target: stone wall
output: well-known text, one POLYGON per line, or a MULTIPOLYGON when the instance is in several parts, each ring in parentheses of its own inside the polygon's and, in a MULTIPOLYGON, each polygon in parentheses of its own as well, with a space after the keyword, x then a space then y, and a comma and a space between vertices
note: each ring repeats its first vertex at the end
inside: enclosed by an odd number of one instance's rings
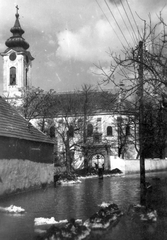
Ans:
POLYGON ((53 183, 54 177, 54 165, 52 164, 47 164, 34 162, 27 160, 22 160, 12 159, 10 160, 0 160, 0 196, 7 194, 13 193, 26 190, 32 188, 40 187, 49 184, 53 183))
MULTIPOLYGON (((117 168, 119 169, 125 174, 135 173, 139 173, 140 171, 140 161, 136 159, 133 160, 121 159, 117 157, 111 156, 110 159, 110 170, 117 168)), ((145 168, 146 172, 156 171, 160 171, 167 170, 167 159, 145 159, 145 168)))
POLYGON ((66 167, 64 166, 60 167, 62 166, 55 166, 54 169, 54 174, 57 175, 64 174, 62 173, 66 172, 66 167))

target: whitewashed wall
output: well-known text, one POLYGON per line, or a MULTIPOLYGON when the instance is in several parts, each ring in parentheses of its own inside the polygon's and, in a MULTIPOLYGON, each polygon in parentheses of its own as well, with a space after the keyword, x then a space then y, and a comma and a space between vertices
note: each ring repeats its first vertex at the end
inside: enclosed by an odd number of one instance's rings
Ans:
POLYGON ((49 184, 53 183, 54 177, 54 165, 52 164, 48 164, 38 163, 27 160, 22 160, 13 159, 9 160, 0 160, 0 196, 16 192, 25 190, 31 188, 37 187, 41 187, 42 185, 49 184))
MULTIPOLYGON (((140 161, 135 159, 136 160, 133 160, 121 159, 117 157, 111 156, 110 159, 110 170, 117 168, 121 170, 124 174, 133 173, 139 173, 140 171, 140 161)), ((147 172, 152 171, 160 171, 167 170, 167 159, 145 159, 145 169, 147 172)))

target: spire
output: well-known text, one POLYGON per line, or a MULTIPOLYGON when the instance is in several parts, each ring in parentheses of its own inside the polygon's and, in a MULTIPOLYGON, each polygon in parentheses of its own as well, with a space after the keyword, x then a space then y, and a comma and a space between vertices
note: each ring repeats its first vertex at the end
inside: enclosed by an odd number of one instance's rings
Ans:
POLYGON ((19 20, 19 15, 18 11, 19 9, 17 4, 16 8, 16 12, 15 16, 16 18, 14 26, 10 30, 13 35, 13 36, 8 39, 7 40, 5 43, 8 48, 11 48, 17 50, 27 50, 29 47, 29 45, 22 36, 24 34, 24 30, 21 27, 19 20))

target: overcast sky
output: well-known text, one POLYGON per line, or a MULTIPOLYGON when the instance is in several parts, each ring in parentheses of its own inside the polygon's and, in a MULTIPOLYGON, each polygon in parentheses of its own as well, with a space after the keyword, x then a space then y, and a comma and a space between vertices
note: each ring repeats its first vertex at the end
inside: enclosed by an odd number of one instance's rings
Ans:
MULTIPOLYGON (((25 32, 23 36, 30 45, 29 50, 34 58, 32 70, 32 82, 35 87, 39 87, 46 90, 53 89, 58 92, 79 89, 85 83, 95 85, 101 80, 101 76, 94 74, 100 72, 96 66, 102 65, 107 72, 110 65, 111 59, 109 55, 109 51, 119 52, 122 48, 122 42, 126 47, 129 42, 133 46, 140 40, 137 29, 141 32, 143 27, 143 21, 140 19, 148 20, 148 15, 151 14, 152 20, 156 22, 158 13, 163 9, 163 16, 167 18, 167 4, 165 0, 110 0, 0 0, 0 53, 6 49, 5 42, 12 35, 10 30, 13 26, 15 21, 16 5, 19 5, 19 18, 21 26, 25 32), (132 36, 135 36, 134 31, 136 32, 136 43, 132 36), (122 32, 126 38, 125 41, 122 32), (124 19, 126 26, 123 22, 124 19)), ((0 87, 2 87, 2 56, 0 62, 0 87)), ((110 85, 104 87, 109 89, 110 85)))

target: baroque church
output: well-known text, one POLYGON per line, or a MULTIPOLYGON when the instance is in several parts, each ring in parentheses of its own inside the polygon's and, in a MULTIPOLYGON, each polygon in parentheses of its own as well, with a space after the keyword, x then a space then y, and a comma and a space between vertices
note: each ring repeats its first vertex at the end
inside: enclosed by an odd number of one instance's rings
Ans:
POLYGON ((31 54, 29 50, 28 52, 29 45, 22 36, 24 34, 24 30, 22 29, 20 24, 19 19, 18 7, 16 7, 16 12, 15 17, 16 17, 14 25, 10 30, 13 35, 8 39, 6 40, 5 44, 7 48, 4 52, 0 53, 3 59, 3 96, 9 98, 14 98, 16 94, 18 97, 20 93, 19 90, 20 88, 25 87, 31 87, 32 85, 31 78, 31 74, 32 62, 34 59, 31 54))
MULTIPOLYGON (((121 158, 125 158, 132 159, 136 158, 136 152, 132 146, 128 147, 127 146, 129 142, 130 135, 130 126, 128 122, 129 118, 123 113, 118 112, 113 112, 113 110, 99 107, 101 108, 96 110, 87 126, 87 143, 82 144, 82 148, 78 151, 78 149, 72 149, 73 156, 73 160, 80 160, 80 162, 83 162, 84 156, 83 152, 86 148, 88 165, 91 167, 96 165, 94 164, 101 160, 104 164, 105 169, 111 169, 111 162, 113 162, 113 159, 121 158), (126 126, 122 128, 119 128, 122 124, 126 126), (124 154, 121 153, 122 149, 124 149, 124 154)), ((19 18, 18 7, 16 7, 15 21, 14 25, 10 30, 12 35, 5 43, 7 48, 4 52, 0 53, 3 59, 3 97, 10 99, 14 99, 15 97, 20 95, 19 89, 25 87, 32 87, 31 74, 32 62, 34 59, 29 50, 29 45, 23 37, 24 31, 20 24, 19 18)), ((65 151, 63 145, 62 141, 57 136, 57 151, 59 155, 63 156, 65 151)), ((78 140, 78 135, 69 140, 74 143, 78 140)), ((55 128, 58 123, 60 119, 55 119, 55 128)), ((101 101, 99 101, 99 105, 103 105, 101 101)), ((99 95, 97 98, 99 99, 99 95)))

